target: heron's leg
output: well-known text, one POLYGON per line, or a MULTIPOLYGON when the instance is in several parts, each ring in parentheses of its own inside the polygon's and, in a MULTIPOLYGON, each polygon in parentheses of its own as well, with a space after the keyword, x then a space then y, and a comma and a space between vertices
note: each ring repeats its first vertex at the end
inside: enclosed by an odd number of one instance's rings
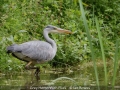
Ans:
POLYGON ((33 66, 29 68, 32 69, 36 69, 35 74, 35 76, 39 76, 40 71, 40 67, 35 67, 37 66, 31 65, 33 66))
POLYGON ((35 67, 33 62, 31 60, 30 63, 29 61, 25 67, 25 69, 36 69, 35 73, 36 77, 40 72, 40 68, 39 67, 35 67), (30 67, 30 65, 31 65, 31 66, 30 67))
POLYGON ((38 67, 36 67, 35 75, 38 76, 40 72, 40 68, 38 67))
POLYGON ((30 61, 30 63, 29 61, 25 67, 25 69, 31 69, 30 66, 32 63, 32 61, 30 61))

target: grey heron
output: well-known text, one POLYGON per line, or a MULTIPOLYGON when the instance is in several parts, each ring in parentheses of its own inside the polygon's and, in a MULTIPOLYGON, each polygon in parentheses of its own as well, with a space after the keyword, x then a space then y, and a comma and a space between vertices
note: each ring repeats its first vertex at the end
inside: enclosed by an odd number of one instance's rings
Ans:
POLYGON ((38 74, 40 71, 39 67, 35 67, 35 64, 40 63, 41 63, 51 60, 55 57, 57 49, 57 46, 54 40, 53 40, 47 35, 50 33, 64 33, 68 34, 72 32, 71 31, 59 28, 55 26, 49 25, 45 27, 43 31, 43 35, 46 41, 47 42, 38 40, 26 42, 21 44, 14 44, 10 46, 7 47, 7 53, 12 53, 13 56, 23 61, 27 62, 26 67, 25 65, 25 69, 36 69, 35 74, 35 75, 39 75, 38 74))

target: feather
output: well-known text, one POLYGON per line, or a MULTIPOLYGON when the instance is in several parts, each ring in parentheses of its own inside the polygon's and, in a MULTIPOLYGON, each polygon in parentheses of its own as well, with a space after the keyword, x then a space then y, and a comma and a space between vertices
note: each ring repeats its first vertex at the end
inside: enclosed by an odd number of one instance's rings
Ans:
POLYGON ((17 57, 19 59, 27 61, 34 60, 38 62, 38 63, 43 62, 50 60, 52 60, 54 57, 56 53, 56 51, 54 51, 51 45, 51 44, 48 43, 43 41, 28 41, 30 42, 26 42, 22 44, 17 45, 17 44, 9 46, 7 49, 7 52, 9 52, 13 53, 13 56, 17 57))

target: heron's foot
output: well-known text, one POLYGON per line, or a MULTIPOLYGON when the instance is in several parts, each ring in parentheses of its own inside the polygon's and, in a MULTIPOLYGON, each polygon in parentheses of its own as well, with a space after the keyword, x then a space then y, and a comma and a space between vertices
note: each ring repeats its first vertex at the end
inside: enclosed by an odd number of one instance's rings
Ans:
POLYGON ((41 68, 37 67, 35 72, 35 76, 39 76, 40 72, 40 69, 41 68))
POLYGON ((25 69, 28 70, 31 68, 29 66, 25 66, 25 69))

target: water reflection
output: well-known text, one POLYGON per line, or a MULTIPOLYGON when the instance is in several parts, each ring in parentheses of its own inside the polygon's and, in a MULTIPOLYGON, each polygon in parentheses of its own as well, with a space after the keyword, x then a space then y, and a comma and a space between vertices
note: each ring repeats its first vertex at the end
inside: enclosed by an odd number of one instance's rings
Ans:
POLYGON ((34 77, 30 80, 26 81, 26 82, 21 88, 21 90, 55 90, 51 88, 49 88, 49 86, 44 84, 40 78, 39 77, 39 81, 36 77, 34 77))
MULTIPOLYGON (((94 71, 93 69, 86 68, 85 70, 75 71, 70 73, 56 72, 43 72, 38 76, 40 77, 35 77, 35 76, 30 74, 32 73, 28 71, 29 72, 16 73, 10 74, 12 73, 8 74, 1 74, 0 72, 0 90, 12 90, 10 89, 15 90, 36 90, 35 88, 42 90, 59 90, 61 89, 66 90, 64 89, 69 90, 71 88, 84 88, 79 86, 94 86, 92 87, 96 86, 96 83, 94 71), (74 87, 69 87, 72 86, 74 87)), ((99 75, 100 75, 99 77, 100 85, 103 86, 104 86, 104 74, 103 70, 100 69, 101 71, 99 75)), ((120 84, 119 80, 120 78, 118 74, 118 77, 115 77, 118 79, 116 83, 118 85, 120 84)), ((113 81, 112 80, 112 76, 110 73, 109 78, 109 82, 113 81)), ((94 87, 96 88, 98 87, 94 87)), ((110 84, 109 85, 110 87, 110 84)))

